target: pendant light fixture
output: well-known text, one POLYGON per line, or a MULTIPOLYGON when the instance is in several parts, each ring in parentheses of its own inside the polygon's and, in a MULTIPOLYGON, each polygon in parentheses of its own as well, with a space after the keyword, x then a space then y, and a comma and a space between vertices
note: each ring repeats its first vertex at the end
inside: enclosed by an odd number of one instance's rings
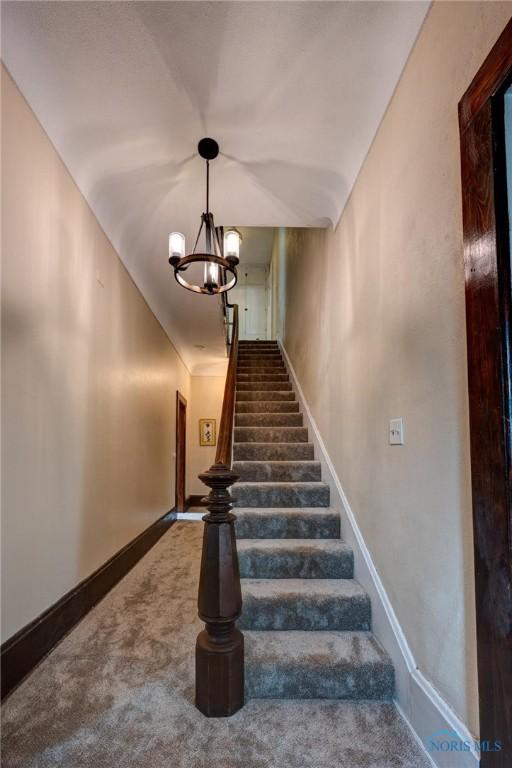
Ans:
POLYGON ((175 278, 180 285, 193 292, 211 295, 217 294, 230 290, 236 285, 237 279, 236 267, 239 262, 239 251, 241 239, 239 232, 233 229, 226 231, 221 247, 213 216, 209 209, 209 162, 216 158, 219 152, 219 147, 216 141, 210 138, 202 138, 198 145, 198 153, 206 162, 206 211, 202 215, 199 230, 192 253, 186 256, 185 237, 181 232, 172 232, 169 236, 169 262, 174 269, 175 278), (191 265, 203 262, 203 285, 195 284, 187 281, 185 274, 191 265), (204 228, 205 249, 198 252, 198 246, 204 228))

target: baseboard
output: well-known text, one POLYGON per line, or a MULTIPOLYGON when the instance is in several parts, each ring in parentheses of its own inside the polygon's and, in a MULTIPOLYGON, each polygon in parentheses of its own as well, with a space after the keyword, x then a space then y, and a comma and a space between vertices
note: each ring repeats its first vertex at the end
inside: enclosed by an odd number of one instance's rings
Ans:
MULTIPOLYGON (((396 682, 396 704, 418 740, 424 745, 432 734, 444 731, 456 734, 458 740, 473 745, 475 739, 467 727, 418 668, 403 631, 372 559, 338 476, 329 456, 319 430, 310 410, 290 359, 280 339, 278 340, 289 374, 304 416, 304 424, 309 428, 309 438, 315 448, 315 456, 322 464, 322 478, 331 488, 331 505, 340 511, 343 539, 353 548, 355 577, 368 592, 372 606, 372 628, 376 637, 391 657, 395 668, 396 682)), ((480 762, 477 752, 473 749, 466 752, 436 752, 429 755, 434 765, 440 768, 476 768, 480 762)))
POLYGON ((208 493, 208 489, 205 489, 205 494, 201 495, 191 495, 187 497, 185 504, 185 511, 192 507, 206 507, 206 502, 204 501, 205 497, 208 493))
POLYGON ((160 518, 124 547, 92 574, 67 593, 38 617, 20 630, 1 646, 1 695, 2 699, 19 685, 22 681, 73 627, 113 588, 150 549, 170 527, 176 519, 176 513, 171 511, 160 518))

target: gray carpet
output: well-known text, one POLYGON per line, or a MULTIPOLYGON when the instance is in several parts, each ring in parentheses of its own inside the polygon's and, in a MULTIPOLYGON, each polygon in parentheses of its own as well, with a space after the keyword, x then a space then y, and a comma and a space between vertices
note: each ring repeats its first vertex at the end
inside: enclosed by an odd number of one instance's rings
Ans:
POLYGON ((196 596, 203 525, 185 522, 176 524, 114 590, 104 599, 8 699, 3 708, 3 767, 12 768, 232 768, 426 768, 430 764, 392 703, 306 700, 252 700, 232 718, 219 720, 206 719, 194 708, 194 642, 201 625, 196 617, 196 596))
POLYGON ((276 341, 241 341, 238 356, 234 440, 235 467, 241 478, 231 489, 239 519, 236 524, 243 604, 240 626, 245 630, 245 680, 247 697, 261 699, 339 699, 392 701, 395 689, 393 662, 371 633, 371 606, 369 597, 354 579, 354 560, 352 548, 340 539, 340 513, 330 507, 330 488, 322 479, 321 465, 314 458, 314 450, 280 350, 276 341), (294 449, 298 446, 308 446, 309 459, 298 460, 294 449), (271 395, 280 396, 284 394, 294 400, 266 400, 271 395), (277 443, 280 455, 271 454, 277 443), (290 403, 297 409, 288 413, 290 403))

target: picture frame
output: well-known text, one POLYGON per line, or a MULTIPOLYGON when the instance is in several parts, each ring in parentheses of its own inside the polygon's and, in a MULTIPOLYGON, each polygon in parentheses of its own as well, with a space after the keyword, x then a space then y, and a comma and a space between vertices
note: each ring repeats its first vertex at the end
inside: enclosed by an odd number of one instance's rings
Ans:
POLYGON ((214 419, 202 418, 204 419, 199 419, 199 440, 200 446, 216 446, 216 420, 214 419))

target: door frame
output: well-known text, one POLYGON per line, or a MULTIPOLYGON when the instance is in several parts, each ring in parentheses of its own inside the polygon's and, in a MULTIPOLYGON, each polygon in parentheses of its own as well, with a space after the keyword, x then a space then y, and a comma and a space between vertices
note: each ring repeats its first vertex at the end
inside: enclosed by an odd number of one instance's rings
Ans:
POLYGON ((186 427, 187 399, 176 389, 176 420, 175 465, 175 507, 178 512, 184 512, 186 505, 186 427), (183 418, 184 439, 180 441, 180 425, 183 418), (182 478, 182 482, 180 484, 180 478, 182 478))
POLYGON ((502 740, 503 751, 481 753, 481 768, 504 768, 512 764, 512 523, 511 509, 512 487, 512 424, 510 419, 512 403, 512 303, 506 179, 504 161, 503 93, 512 77, 512 19, 508 24, 459 103, 467 337, 471 459, 480 726, 480 740, 502 740))

